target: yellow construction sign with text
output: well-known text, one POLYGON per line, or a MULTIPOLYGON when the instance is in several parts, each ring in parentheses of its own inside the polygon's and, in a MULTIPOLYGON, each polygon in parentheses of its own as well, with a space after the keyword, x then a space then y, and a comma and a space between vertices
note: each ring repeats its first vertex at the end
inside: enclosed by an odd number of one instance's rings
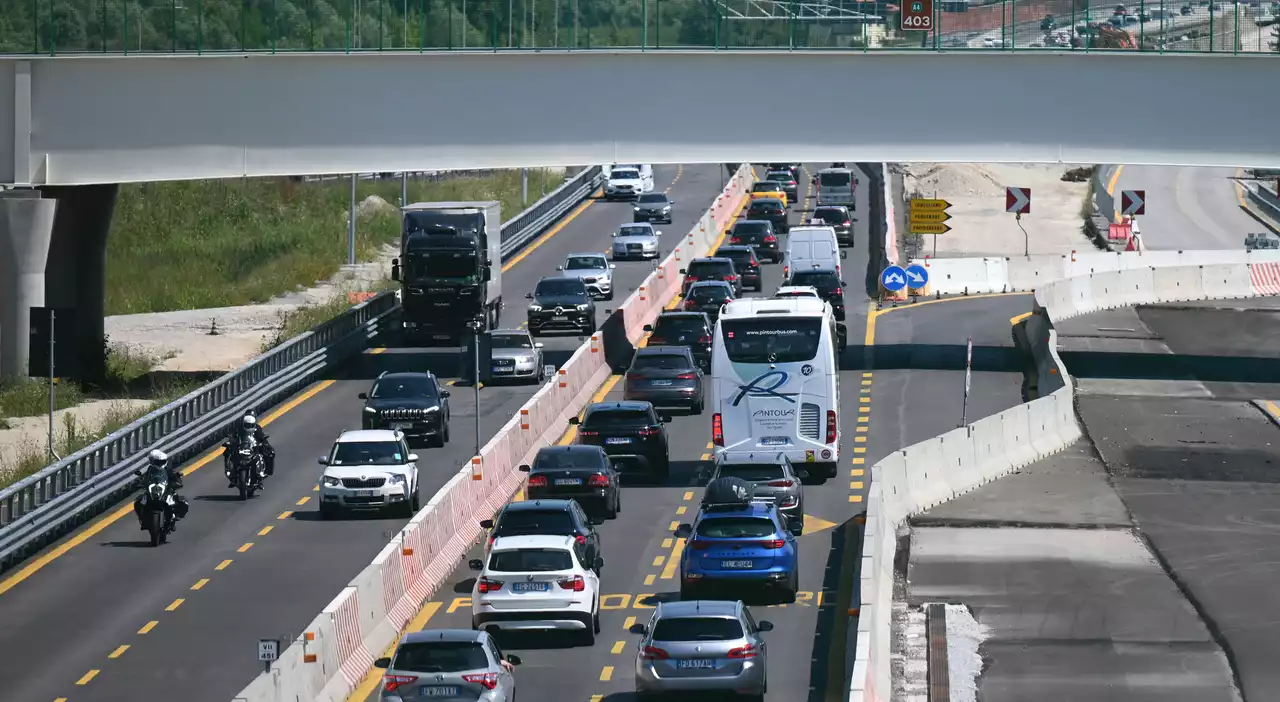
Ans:
POLYGON ((951 205, 948 201, 940 199, 926 199, 916 198, 909 201, 908 225, 911 234, 944 234, 952 229, 944 223, 953 217, 947 212, 951 205))

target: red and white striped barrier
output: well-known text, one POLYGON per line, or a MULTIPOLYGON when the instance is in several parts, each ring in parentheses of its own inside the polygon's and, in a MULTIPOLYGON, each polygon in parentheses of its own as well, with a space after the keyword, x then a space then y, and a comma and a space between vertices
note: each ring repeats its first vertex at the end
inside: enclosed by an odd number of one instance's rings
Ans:
MULTIPOLYGON (((483 446, 479 454, 460 469, 410 522, 281 655, 270 672, 261 674, 235 698, 247 702, 343 702, 371 668, 375 657, 391 646, 417 610, 446 580, 482 532, 478 522, 494 514, 522 487, 524 476, 517 467, 532 460, 538 449, 556 443, 569 419, 580 412, 609 374, 598 333, 578 348, 558 372, 483 446)), ((634 344, 643 336, 643 325, 651 323, 680 288, 682 261, 706 254, 742 204, 751 183, 750 167, 744 166, 732 177, 714 206, 708 210, 683 241, 680 254, 668 255, 620 307, 629 336, 634 344)))

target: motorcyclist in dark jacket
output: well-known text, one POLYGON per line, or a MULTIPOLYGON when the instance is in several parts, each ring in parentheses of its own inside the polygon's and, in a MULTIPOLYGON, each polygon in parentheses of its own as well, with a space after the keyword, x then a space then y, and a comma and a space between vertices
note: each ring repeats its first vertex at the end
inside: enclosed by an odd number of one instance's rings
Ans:
MULTIPOLYGON (((176 492, 182 485, 182 474, 172 464, 167 454, 159 450, 153 450, 149 455, 147 466, 137 473, 144 477, 145 483, 155 482, 161 473, 166 477, 169 487, 169 493, 172 497, 174 502, 171 511, 172 521, 170 525, 170 531, 176 530, 176 522, 185 517, 189 508, 187 501, 176 492)), ((145 492, 135 499, 133 506, 141 529, 146 531, 147 527, 144 518, 143 506, 146 497, 145 492)))
POLYGON ((250 413, 245 415, 227 443, 224 458, 224 472, 229 482, 229 487, 235 487, 235 481, 232 470, 232 458, 236 453, 240 444, 246 436, 251 436, 255 439, 257 449, 263 458, 265 476, 271 476, 274 472, 275 451, 268 441, 268 437, 254 415, 250 413))

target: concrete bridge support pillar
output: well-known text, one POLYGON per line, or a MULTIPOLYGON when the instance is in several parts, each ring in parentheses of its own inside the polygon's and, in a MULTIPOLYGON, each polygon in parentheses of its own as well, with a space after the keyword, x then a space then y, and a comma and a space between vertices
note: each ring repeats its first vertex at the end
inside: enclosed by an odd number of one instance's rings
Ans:
MULTIPOLYGON (((118 191, 118 184, 79 186, 46 186, 41 189, 46 196, 57 200, 58 205, 49 246, 44 292, 47 305, 58 308, 72 308, 76 309, 74 343, 79 353, 79 369, 77 380, 90 384, 101 384, 106 374, 105 335, 104 327, 106 274, 106 247, 118 191)), ((159 271, 136 271, 137 275, 164 274, 159 271)))
POLYGON ((0 192, 0 378, 24 378, 28 371, 30 324, 30 307, 45 306, 45 273, 47 256, 55 218, 56 201, 43 198, 37 190, 12 190, 0 192))

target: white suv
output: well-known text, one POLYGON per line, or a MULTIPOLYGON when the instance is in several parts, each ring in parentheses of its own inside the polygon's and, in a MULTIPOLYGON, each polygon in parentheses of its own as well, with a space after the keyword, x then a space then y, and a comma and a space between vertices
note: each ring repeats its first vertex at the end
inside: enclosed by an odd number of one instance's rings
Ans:
POLYGON ((472 623, 475 630, 501 630, 550 630, 576 632, 585 645, 592 645, 600 630, 599 607, 599 578, 595 571, 603 566, 603 559, 596 558, 594 563, 586 563, 586 547, 570 536, 550 535, 527 535, 497 538, 484 560, 474 559, 469 562, 471 569, 479 572, 472 594, 472 623))
POLYGON ((319 464, 326 466, 320 482, 320 516, 326 520, 345 510, 373 510, 392 509, 404 516, 411 516, 419 509, 417 455, 410 453, 403 433, 397 430, 354 430, 343 432, 336 441, 329 455, 319 458, 319 464))

